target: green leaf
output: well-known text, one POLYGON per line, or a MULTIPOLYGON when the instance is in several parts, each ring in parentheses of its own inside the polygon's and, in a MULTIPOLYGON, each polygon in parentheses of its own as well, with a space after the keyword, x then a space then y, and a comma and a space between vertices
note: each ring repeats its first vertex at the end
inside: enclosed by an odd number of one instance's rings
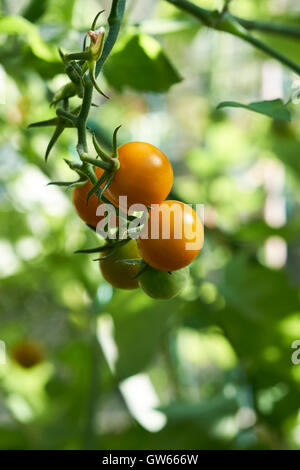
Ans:
POLYGON ((17 16, 7 16, 0 19, 0 33, 11 35, 25 35, 28 45, 32 52, 35 56, 48 62, 58 62, 58 56, 56 48, 53 46, 48 44, 41 38, 39 30, 37 27, 24 18, 17 16))
POLYGON ((31 1, 24 11, 22 15, 23 17, 32 22, 36 22, 38 20, 43 16, 47 9, 48 4, 48 0, 31 0, 31 1))
POLYGON ((295 368, 291 360, 291 345, 293 340, 299 336, 299 299, 297 287, 292 286, 284 270, 275 271, 262 266, 258 262, 240 254, 230 261, 225 269, 223 277, 218 284, 225 301, 223 309, 216 312, 214 316, 216 321, 222 328, 244 367, 249 381, 257 397, 261 398, 262 394, 266 394, 263 404, 260 400, 258 406, 264 416, 274 427, 278 427, 280 422, 286 422, 287 417, 297 413, 299 406, 299 384, 297 378, 294 374, 295 368), (272 393, 276 393, 276 398, 270 399, 272 393))
POLYGON ((222 395, 211 398, 210 400, 204 400, 197 402, 174 402, 164 406, 160 406, 159 410, 166 414, 166 415, 170 420, 179 422, 188 421, 197 421, 202 427, 212 426, 213 422, 221 417, 235 413, 238 409, 237 401, 233 398, 227 399, 222 395))
POLYGON ((151 362, 157 354, 160 349, 162 340, 172 325, 178 312, 182 305, 178 299, 167 301, 158 301, 150 298, 141 290, 132 291, 116 290, 110 303, 107 307, 113 318, 114 322, 114 338, 118 352, 118 359, 116 365, 116 376, 117 380, 122 380, 132 375, 142 372, 151 362))
POLYGON ((287 105, 280 99, 276 99, 272 100, 269 100, 254 102, 247 105, 240 103, 232 101, 226 101, 221 103, 217 106, 217 110, 225 107, 229 107, 244 108, 273 118, 287 121, 291 121, 291 116, 290 112, 287 108, 287 105))
POLYGON ((220 284, 220 288, 228 304, 237 309, 242 313, 250 320, 259 324, 267 323, 272 320, 285 318, 289 313, 297 311, 300 306, 297 290, 289 284, 287 277, 284 271, 276 271, 263 267, 259 263, 249 260, 244 256, 237 256, 226 267, 223 278, 220 284))
POLYGON ((148 35, 140 33, 141 34, 128 34, 120 40, 112 55, 105 65, 104 72, 111 85, 120 91, 124 88, 129 87, 137 90, 144 91, 162 92, 168 90, 172 85, 181 81, 181 77, 171 63, 164 53, 160 43, 148 35))

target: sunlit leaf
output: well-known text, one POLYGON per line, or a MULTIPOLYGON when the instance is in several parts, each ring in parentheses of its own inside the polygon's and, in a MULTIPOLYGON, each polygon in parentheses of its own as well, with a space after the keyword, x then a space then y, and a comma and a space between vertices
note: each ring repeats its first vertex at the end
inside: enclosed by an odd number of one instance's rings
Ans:
POLYGON ((121 90, 127 87, 142 91, 147 91, 162 92, 167 90, 174 84, 180 82, 181 78, 179 74, 170 62, 158 41, 148 35, 140 33, 141 34, 129 34, 119 41, 114 53, 111 55, 104 68, 104 72, 108 80, 117 90, 121 90))
POLYGON ((7 16, 0 18, 0 33, 11 35, 18 35, 21 37, 25 36, 28 44, 34 55, 46 61, 51 62, 58 62, 58 55, 57 51, 55 47, 46 43, 42 38, 37 27, 24 18, 17 16, 7 16))
POLYGON ((266 115, 273 118, 287 121, 291 121, 291 116, 290 112, 287 108, 287 105, 280 99, 273 99, 275 100, 253 102, 247 105, 240 103, 232 101, 227 101, 220 103, 217 107, 217 109, 228 107, 242 108, 250 110, 260 114, 266 115))

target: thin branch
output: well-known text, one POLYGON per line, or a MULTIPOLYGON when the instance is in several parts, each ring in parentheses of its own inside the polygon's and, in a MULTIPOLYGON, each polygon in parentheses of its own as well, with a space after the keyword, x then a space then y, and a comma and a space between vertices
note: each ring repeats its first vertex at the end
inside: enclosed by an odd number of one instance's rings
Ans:
POLYGON ((254 30, 263 32, 268 33, 275 34, 292 37, 293 38, 300 39, 300 27, 298 26, 282 24, 262 22, 260 21, 248 20, 232 15, 232 18, 239 22, 243 27, 250 31, 254 30))
POLYGON ((258 49, 266 53, 288 67, 299 75, 300 75, 300 66, 299 66, 288 58, 279 52, 275 50, 255 37, 249 34, 243 39, 247 42, 253 45, 258 49))
MULTIPOLYGON (((230 15, 232 19, 233 19, 242 25, 245 29, 250 30, 255 30, 264 32, 290 36, 295 38, 300 39, 300 28, 296 25, 279 24, 273 23, 264 22, 253 20, 247 20, 234 15, 230 15)), ((199 19, 208 26, 211 26, 211 19, 213 11, 199 7, 185 0, 165 0, 177 7, 193 15, 199 19)))
MULTIPOLYGON (((168 2, 195 17, 208 27, 218 30, 228 32, 244 40, 285 65, 295 72, 300 75, 300 66, 295 63, 288 58, 250 34, 249 33, 246 28, 251 29, 255 29, 257 26, 260 31, 279 33, 279 25, 275 25, 271 32, 271 24, 266 27, 265 23, 249 22, 233 16, 227 12, 223 15, 215 11, 204 9, 186 0, 165 0, 168 2)), ((295 31, 297 32, 295 37, 300 38, 300 28, 298 31, 296 27, 290 28, 286 25, 281 27, 280 33, 283 34, 283 31, 289 29, 289 36, 294 35, 295 31)))

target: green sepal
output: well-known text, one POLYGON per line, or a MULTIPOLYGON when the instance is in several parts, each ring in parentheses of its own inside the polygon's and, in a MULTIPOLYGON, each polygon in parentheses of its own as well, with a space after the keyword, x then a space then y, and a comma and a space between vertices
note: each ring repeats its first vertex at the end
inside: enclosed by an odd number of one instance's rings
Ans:
POLYGON ((114 162, 111 160, 110 162, 102 161, 97 160, 97 159, 86 156, 86 154, 82 154, 80 157, 83 162, 86 162, 91 164, 94 166, 102 168, 104 170, 109 172, 114 170, 114 162))
POLYGON ((90 79, 93 85, 98 92, 100 94, 105 97, 105 98, 110 99, 100 88, 96 81, 95 74, 96 65, 96 61, 92 60, 88 62, 89 74, 90 79))
POLYGON ((55 130, 51 138, 46 150, 45 157, 45 161, 47 162, 50 152, 54 146, 60 136, 64 130, 65 127, 60 125, 58 125, 55 130))
POLYGON ((67 159, 64 159, 64 160, 70 169, 77 172, 77 173, 80 177, 80 180, 85 182, 89 180, 88 179, 86 174, 83 170, 82 172, 82 165, 77 163, 75 163, 67 159))
POLYGON ((47 185, 47 186, 54 185, 62 187, 66 187, 68 188, 75 187, 79 187, 84 185, 87 181, 87 179, 85 180, 80 179, 72 182, 65 182, 61 181, 49 182, 47 185))
POLYGON ((99 258, 93 259, 93 261, 101 261, 105 260, 109 258, 114 254, 115 250, 115 248, 111 248, 110 252, 109 250, 107 254, 99 258))
POLYGON ((83 42, 82 51, 85 52, 87 51, 86 43, 87 39, 87 32, 84 37, 83 42))
POLYGON ((103 150, 100 146, 98 141, 97 140, 94 132, 93 131, 92 138, 93 144, 96 152, 99 157, 104 161, 110 162, 111 161, 111 157, 105 152, 103 150))
MULTIPOLYGON (((86 197, 86 202, 88 205, 88 202, 91 196, 99 190, 102 184, 106 181, 107 177, 108 177, 107 172, 104 172, 101 176, 97 182, 91 189, 88 193, 86 197)), ((100 196, 99 199, 101 199, 100 196)))
POLYGON ((64 57, 66 62, 72 61, 74 60, 83 61, 90 60, 91 57, 89 51, 79 51, 81 52, 70 53, 65 55, 64 57))
POLYGON ((122 126, 123 125, 119 125, 114 131, 113 133, 113 137, 112 146, 113 150, 112 157, 116 159, 118 158, 118 152, 117 139, 117 135, 119 130, 122 126))
POLYGON ((112 174, 108 173, 108 176, 106 180, 105 184, 101 190, 98 195, 99 200, 102 200, 103 195, 108 188, 112 181, 114 176, 114 174, 112 174))
POLYGON ((130 239, 123 239, 125 240, 120 240, 110 243, 108 243, 103 246, 98 247, 94 248, 78 250, 73 253, 77 254, 81 253, 85 254, 108 251, 120 246, 124 245, 130 241, 130 239))
POLYGON ((74 254, 88 254, 100 252, 104 252, 111 248, 110 247, 106 245, 104 246, 88 249, 84 249, 75 251, 74 254))
POLYGON ((95 30, 97 21, 99 17, 102 13, 104 13, 105 10, 104 9, 100 11, 96 14, 96 15, 91 26, 91 30, 95 30))
POLYGON ((145 263, 145 267, 144 265, 139 271, 133 278, 133 279, 137 279, 138 278, 146 271, 151 267, 149 265, 145 263))
POLYGON ((78 90, 78 85, 72 82, 69 82, 58 90, 54 95, 51 104, 51 106, 55 106, 63 99, 72 97, 78 94, 79 88, 78 90))
POLYGON ((57 125, 59 122, 59 118, 57 117, 51 119, 37 122, 29 124, 28 127, 29 128, 46 127, 53 126, 57 126, 57 125))

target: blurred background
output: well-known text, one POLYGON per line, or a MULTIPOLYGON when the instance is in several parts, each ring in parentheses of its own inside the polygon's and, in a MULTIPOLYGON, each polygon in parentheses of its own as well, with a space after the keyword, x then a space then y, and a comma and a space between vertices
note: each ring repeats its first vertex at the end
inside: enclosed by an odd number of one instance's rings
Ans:
MULTIPOLYGON (((0 448, 7 449, 300 449, 300 412, 299 405, 300 365, 292 363, 292 343, 300 338, 299 306, 300 266, 299 210, 300 150, 300 105, 290 104, 291 122, 276 120, 242 109, 215 110, 220 101, 233 100, 244 103, 275 98, 290 99, 297 85, 296 74, 233 36, 210 30, 163 0, 128 1, 124 24, 117 43, 98 81, 111 99, 93 98, 99 107, 93 109, 89 123, 108 150, 113 129, 121 123, 120 141, 143 140, 162 148, 174 166, 175 180, 171 197, 205 205, 205 246, 193 265, 190 284, 180 296, 170 301, 153 301, 142 292, 113 290, 102 278, 94 255, 74 255, 75 250, 99 245, 97 237, 76 215, 71 202, 71 191, 47 185, 51 180, 72 180, 74 176, 63 160, 76 155, 75 131, 66 129, 45 165, 44 156, 53 128, 27 129, 29 123, 54 117, 54 110, 48 107, 53 94, 66 80, 56 47, 69 51, 78 50, 96 12, 105 8, 101 21, 104 25, 111 5, 110 0, 1 0, 0 41, 0 341, 0 448)), ((243 17, 300 25, 300 5, 296 0, 232 0, 230 11, 243 17)), ((299 41, 260 33, 260 37, 299 64, 300 56, 299 41)), ((221 8, 222 1, 193 1, 205 8, 221 8)))

